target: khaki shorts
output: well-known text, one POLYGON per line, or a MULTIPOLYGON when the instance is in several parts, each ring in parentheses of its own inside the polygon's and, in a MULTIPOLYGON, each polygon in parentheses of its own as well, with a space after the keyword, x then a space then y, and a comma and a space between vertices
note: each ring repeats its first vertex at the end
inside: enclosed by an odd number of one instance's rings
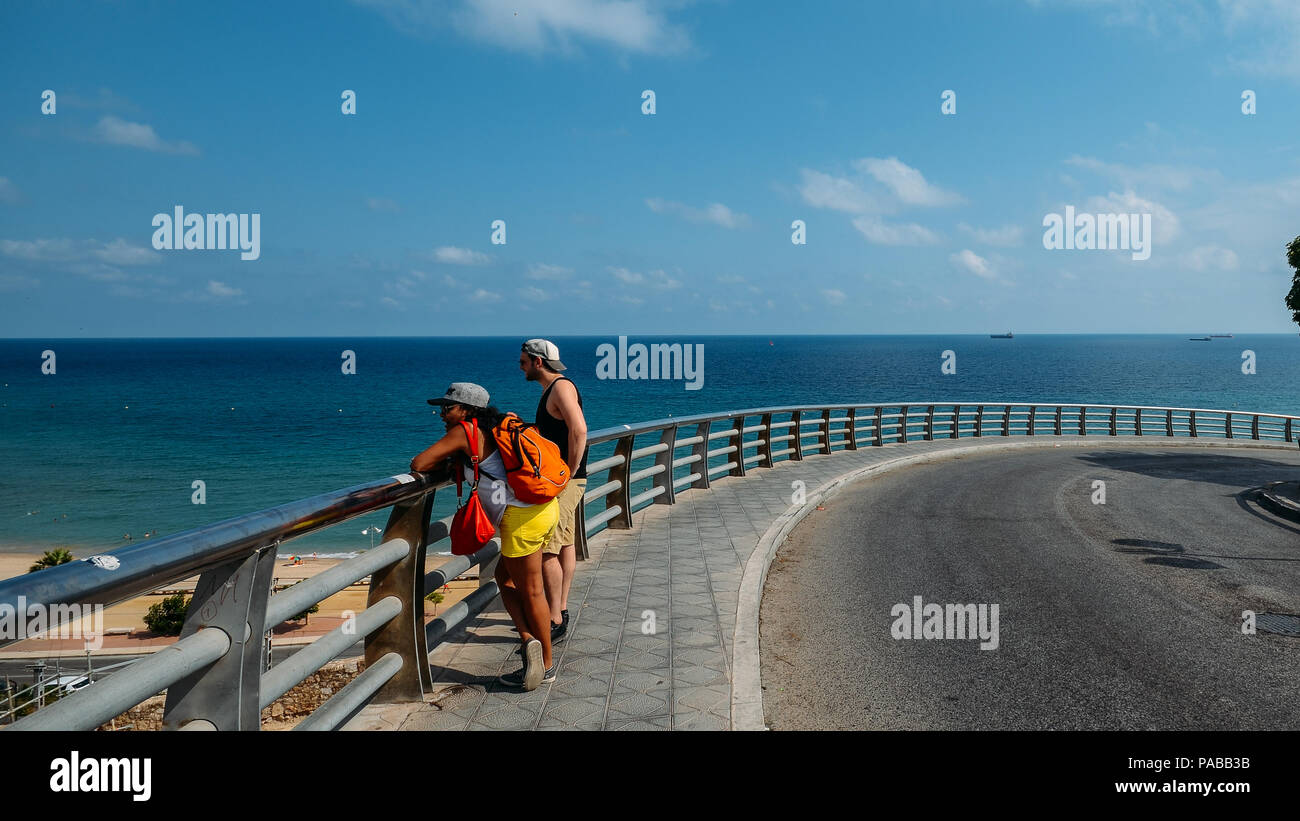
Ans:
POLYGON ((559 520, 549 544, 542 551, 547 554, 559 554, 563 546, 575 544, 575 523, 578 504, 585 492, 586 479, 571 479, 556 500, 559 504, 559 520))

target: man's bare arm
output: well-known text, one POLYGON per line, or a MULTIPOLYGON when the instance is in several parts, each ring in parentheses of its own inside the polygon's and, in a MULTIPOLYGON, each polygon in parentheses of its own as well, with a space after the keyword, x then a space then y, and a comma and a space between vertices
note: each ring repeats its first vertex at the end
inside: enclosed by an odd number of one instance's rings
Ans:
POLYGON ((586 449, 587 427, 582 409, 577 400, 577 391, 571 382, 566 381, 556 386, 555 396, 559 417, 568 425, 568 462, 571 477, 576 474, 581 464, 586 449))

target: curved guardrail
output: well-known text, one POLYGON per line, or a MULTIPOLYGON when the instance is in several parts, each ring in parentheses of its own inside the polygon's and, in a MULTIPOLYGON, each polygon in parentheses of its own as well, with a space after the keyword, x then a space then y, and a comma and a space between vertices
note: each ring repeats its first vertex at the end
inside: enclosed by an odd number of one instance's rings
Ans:
MULTIPOLYGON (((13 724, 8 729, 92 729, 160 691, 168 692, 163 725, 170 729, 259 729, 260 710, 363 637, 367 669, 297 726, 297 730, 337 729, 368 702, 419 701, 433 684, 427 654, 451 631, 490 605, 499 593, 489 571, 500 551, 496 539, 471 557, 454 557, 434 573, 423 573, 427 548, 447 537, 450 519, 429 523, 435 491, 451 483, 445 469, 422 474, 404 474, 272 508, 113 552, 120 566, 111 571, 87 562, 76 562, 0 582, 0 608, 26 602, 59 614, 61 605, 109 605, 200 574, 180 641, 13 724), (271 594, 271 575, 277 547, 283 542, 383 508, 392 508, 381 545, 278 594, 271 594), (261 638, 265 630, 367 576, 371 578, 366 610, 264 673, 261 638), (480 588, 424 627, 423 595, 474 566, 480 566, 480 588)), ((604 528, 631 529, 633 513, 651 504, 672 504, 679 493, 709 487, 712 480, 818 454, 920 440, 987 436, 1042 435, 1203 437, 1300 443, 1300 416, 1209 409, 1082 404, 908 402, 887 404, 770 407, 667 419, 603 429, 589 433, 588 484, 579 513, 585 526, 577 529, 579 555, 587 558, 587 539, 604 528)))

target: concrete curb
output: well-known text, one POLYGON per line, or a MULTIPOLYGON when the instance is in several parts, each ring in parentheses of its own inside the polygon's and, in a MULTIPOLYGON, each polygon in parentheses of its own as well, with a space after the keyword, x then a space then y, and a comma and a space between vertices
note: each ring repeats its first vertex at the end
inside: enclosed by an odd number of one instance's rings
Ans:
MULTIPOLYGON (((790 508, 772 524, 759 540, 745 566, 739 591, 733 640, 731 717, 732 729, 748 731, 766 730, 762 693, 759 639, 759 617, 762 593, 768 570, 780 546, 797 525, 821 503, 837 494, 847 485, 867 476, 910 465, 938 461, 967 453, 1050 447, 1180 447, 1296 450, 1293 445, 1245 440, 1174 439, 1150 437, 1059 436, 1052 434, 1035 441, 989 442, 990 436, 971 440, 979 443, 932 452, 901 456, 847 472, 809 493, 805 505, 790 508)), ((887 445, 883 447, 904 447, 914 443, 887 445)))
POLYGON ((1294 482, 1276 482, 1269 485, 1267 489, 1260 490, 1257 494, 1257 499, 1262 506, 1274 513, 1295 522, 1300 522, 1300 506, 1288 499, 1273 492, 1273 488, 1283 485, 1297 484, 1294 482))

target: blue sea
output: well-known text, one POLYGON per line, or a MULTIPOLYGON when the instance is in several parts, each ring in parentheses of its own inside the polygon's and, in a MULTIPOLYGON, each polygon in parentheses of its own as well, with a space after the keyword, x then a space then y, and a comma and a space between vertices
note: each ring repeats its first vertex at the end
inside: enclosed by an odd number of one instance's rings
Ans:
MULTIPOLYGON (((494 405, 532 419, 541 391, 518 370, 519 338, 248 339, 0 340, 0 550, 40 550, 71 545, 78 556, 138 542, 324 492, 407 471, 410 459, 444 433, 426 398, 440 396, 452 381, 475 381, 489 389, 494 405), (191 504, 192 481, 206 483, 206 505, 191 504), (355 352, 356 374, 342 373, 343 351, 355 352), (41 373, 45 350, 54 350, 55 374, 41 373)), ((944 401, 1138 404, 1300 414, 1300 336, 1275 333, 1191 343, 1185 335, 1030 335, 1007 340, 976 336, 812 336, 632 337, 629 342, 704 345, 702 388, 687 391, 685 380, 597 380, 598 347, 617 337, 555 337, 570 375, 581 387, 590 430, 638 421, 772 405, 944 401), (940 373, 944 350, 955 351, 957 373, 940 373), (1244 350, 1255 352, 1256 374, 1242 374, 1244 350)), ((371 546, 363 528, 384 525, 387 513, 377 513, 292 542, 282 552, 345 554, 371 546)), ((435 514, 451 512, 454 492, 441 491, 435 514)))

